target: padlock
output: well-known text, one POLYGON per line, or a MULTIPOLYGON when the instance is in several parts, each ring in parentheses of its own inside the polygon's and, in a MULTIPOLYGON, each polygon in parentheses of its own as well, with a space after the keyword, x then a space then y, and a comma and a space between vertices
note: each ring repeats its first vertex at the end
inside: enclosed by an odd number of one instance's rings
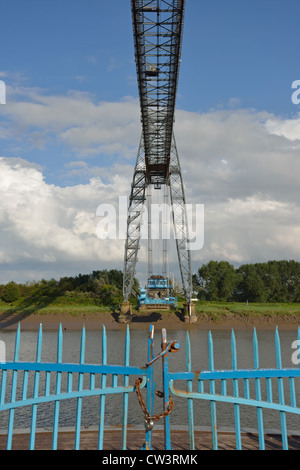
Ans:
POLYGON ((146 418, 145 423, 145 427, 146 431, 151 431, 154 425, 154 424, 153 420, 147 420, 146 418))

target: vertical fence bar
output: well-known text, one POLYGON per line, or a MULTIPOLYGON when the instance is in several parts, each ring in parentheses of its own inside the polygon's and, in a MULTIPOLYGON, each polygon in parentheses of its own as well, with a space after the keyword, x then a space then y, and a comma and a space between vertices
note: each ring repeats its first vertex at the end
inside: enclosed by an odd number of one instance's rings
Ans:
MULTIPOLYGON (((80 433, 81 423, 82 401, 82 397, 78 397, 77 402, 76 416, 75 439, 75 450, 79 450, 80 446, 80 433)), ((83 366, 85 359, 85 340, 86 336, 85 333, 85 329, 84 325, 82 329, 81 340, 80 355, 80 359, 79 363, 83 366)), ((82 372, 78 374, 78 391, 82 391, 83 389, 83 385, 84 373, 82 372)))
POLYGON ((1 385, 0 398, 0 405, 4 405, 5 401, 6 389, 7 371, 8 370, 4 369, 2 371, 1 385))
MULTIPOLYGON (((290 392, 291 402, 291 406, 295 407, 297 406, 296 399, 295 382, 294 377, 292 377, 289 379, 290 383, 290 392)), ((300 327, 298 327, 298 332, 297 336, 298 342, 298 346, 300 343, 300 327)), ((298 361, 298 364, 300 368, 300 361, 298 361)))
MULTIPOLYGON (((188 411, 189 434, 189 445, 191 450, 195 450, 194 428, 194 422, 193 405, 193 401, 192 397, 187 399, 188 411)), ((192 370, 192 366, 190 337, 188 330, 186 333, 186 368, 187 372, 191 372, 192 370)), ((191 393, 193 389, 192 380, 187 380, 187 391, 191 393)))
MULTIPOLYGON (((290 387, 290 394, 291 406, 295 407, 297 406, 296 399, 295 382, 294 377, 292 377, 289 379, 290 387)), ((300 343, 300 327, 298 327, 298 332, 297 336, 298 342, 298 346, 300 343)), ((300 361, 298 361, 298 364, 300 368, 300 361)))
POLYGON ((68 393, 71 392, 72 392, 73 386, 73 374, 72 372, 68 372, 67 377, 67 389, 68 393))
MULTIPOLYGON (((296 407, 296 399, 295 382, 294 377, 290 377, 289 379, 290 393, 290 402, 292 407, 296 407)), ((299 339, 299 333, 300 335, 299 326, 298 328, 298 341, 299 339)), ((299 346, 299 343, 298 344, 299 346)))
MULTIPOLYGON (((298 345, 300 345, 300 327, 298 327, 298 332, 297 337, 298 341, 298 345)), ((298 363, 300 369, 300 360, 298 360, 298 363)))
POLYGON ((95 373, 90 373, 90 390, 94 390, 95 388, 95 373))
MULTIPOLYGON (((162 364, 163 386, 163 411, 167 411, 166 410, 169 404, 169 379, 168 374, 169 376, 168 363, 168 352, 162 356, 162 364)), ((164 430, 165 450, 171 450, 171 441, 170 426, 170 422, 169 415, 167 415, 164 420, 164 430)), ((165 351, 167 346, 167 339, 166 330, 162 328, 162 351, 165 351)))
MULTIPOLYGON (((150 364, 148 367, 149 372, 147 378, 147 410, 149 410, 150 415, 153 416, 154 410, 155 383, 153 373, 153 364, 150 364)), ((154 326, 150 325, 149 329, 148 342, 148 363, 152 361, 154 357, 154 326)), ((147 425, 145 436, 145 450, 152 450, 152 440, 153 434, 152 429, 149 429, 147 425)))
POLYGON ((245 399, 249 399, 250 397, 250 391, 249 380, 250 379, 246 378, 244 380, 244 397, 245 399))
MULTIPOLYGON (((235 427, 236 439, 236 447, 237 451, 242 449, 241 441, 241 437, 240 414, 240 409, 239 404, 234 404, 235 427)), ((233 370, 237 370, 237 360, 236 343, 234 331, 232 330, 231 338, 232 358, 232 368, 233 370)), ((238 379, 233 379, 233 391, 234 397, 238 397, 239 396, 238 385, 238 379)))
POLYGON ((49 396, 50 394, 50 386, 51 376, 51 372, 47 371, 46 373, 45 382, 45 396, 49 396))
MULTIPOLYGON (((122 442, 121 444, 122 450, 126 450, 127 444, 127 433, 128 411, 128 393, 125 392, 123 395, 123 402, 122 425, 122 442)), ((129 366, 130 358, 130 338, 129 325, 127 325, 125 340, 124 367, 129 366)), ((124 386, 128 386, 129 384, 129 377, 128 375, 124 375, 124 386)))
MULTIPOLYGON (((30 436, 29 450, 33 450, 35 445, 36 422, 37 418, 37 404, 33 404, 32 409, 31 427, 30 436)), ((36 362, 39 363, 41 362, 42 342, 42 325, 40 324, 38 335, 37 345, 36 358, 36 362)), ((35 372, 34 383, 33 398, 37 398, 38 397, 39 389, 39 383, 40 373, 41 372, 37 371, 35 372)))
MULTIPOLYGON (((211 418, 212 434, 213 450, 217 450, 218 448, 217 425, 216 406, 216 402, 211 400, 210 404, 211 408, 211 418)), ((214 370, 214 362, 213 341, 211 331, 209 331, 208 336, 208 360, 209 370, 212 371, 214 370)), ((210 380, 210 392, 211 394, 215 394, 215 382, 214 380, 210 380)))
POLYGON ((28 379, 29 371, 24 370, 23 379, 22 396, 22 400, 25 400, 27 396, 28 384, 28 379))
MULTIPOLYGON (((56 399, 54 406, 53 432, 52 439, 52 448, 53 450, 57 450, 58 431, 59 421, 59 415, 60 401, 56 399)), ((58 334, 57 347, 57 362, 58 364, 62 363, 63 336, 62 327, 60 323, 58 334)), ((56 392, 54 392, 58 395, 60 393, 61 389, 61 372, 57 372, 56 375, 56 392)))
POLYGON ((112 377, 112 386, 113 388, 117 387, 118 383, 118 374, 113 374, 112 377))
POLYGON ((269 377, 267 377, 266 380, 267 399, 267 402, 272 403, 273 399, 272 386, 272 379, 269 377))
POLYGON ((200 393, 204 393, 204 381, 202 379, 198 379, 198 392, 200 393))
POLYGON ((227 384, 226 379, 221 379, 221 395, 226 396, 227 392, 227 384))
MULTIPOLYGON (((286 416, 284 411, 280 411, 281 430, 282 434, 282 445, 284 450, 288 450, 288 442, 287 433, 286 420, 286 416)), ((282 367, 281 353, 280 340, 279 336, 278 327, 276 327, 275 336, 276 363, 278 369, 281 369, 282 367)), ((281 405, 285 405, 284 397, 283 380, 280 376, 278 379, 278 384, 279 402, 281 405)))
MULTIPOLYGON (((13 427, 14 423, 14 418, 15 408, 11 408, 9 414, 9 418, 7 438, 7 450, 11 450, 12 444, 13 427)), ((20 322, 18 325, 16 336, 15 343, 14 362, 18 362, 19 358, 20 341, 21 333, 20 326, 20 322)), ((12 377, 11 398, 11 403, 14 403, 16 398, 17 379, 18 375, 18 371, 14 369, 12 377)))
POLYGON ((294 377, 290 377, 289 379, 290 391, 290 402, 292 407, 296 407, 296 397, 295 388, 294 377))
MULTIPOLYGON (((98 450, 103 450, 104 429, 105 409, 105 395, 101 395, 100 397, 99 416, 99 420, 98 443, 98 450)), ((107 342, 106 329, 104 325, 103 324, 102 335, 102 365, 107 365, 107 342)), ((105 388, 106 384, 106 374, 102 374, 101 377, 101 388, 105 388)))
MULTIPOLYGON (((261 450, 265 450, 264 430, 263 419, 263 415, 262 408, 257 406, 258 435, 259 437, 259 449, 261 450)), ((259 357, 258 342, 257 337, 256 330, 254 327, 253 338, 253 357, 254 367, 257 371, 259 368, 259 357)), ((261 401, 261 388, 260 379, 256 378, 255 381, 255 386, 256 400, 261 401)))

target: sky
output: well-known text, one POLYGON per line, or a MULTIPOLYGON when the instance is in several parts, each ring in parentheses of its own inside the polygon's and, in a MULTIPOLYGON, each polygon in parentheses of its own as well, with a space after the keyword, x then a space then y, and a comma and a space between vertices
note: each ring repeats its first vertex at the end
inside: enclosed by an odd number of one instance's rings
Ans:
MULTIPOLYGON (((117 216, 124 217, 118 208, 119 197, 128 196, 141 132, 139 100, 135 65, 130 0, 76 0, 0 0, 1 14, 0 45, 0 78, 6 86, 6 104, 0 104, 0 283, 33 281, 87 273, 100 269, 123 269, 124 239, 102 240, 96 235, 100 219, 98 208, 104 204, 114 204, 117 216)), ((181 64, 175 114, 175 134, 184 181, 187 203, 204 205, 204 243, 202 248, 192 251, 192 272, 210 260, 225 260, 237 267, 242 264, 284 259, 300 260, 300 208, 299 185, 300 163, 300 104, 294 98, 292 84, 299 79, 299 28, 300 2, 295 0, 186 0, 181 64)), ((141 246, 137 268, 137 278, 145 277, 146 248, 141 246)), ((169 258, 170 270, 177 276, 176 256, 171 248, 169 258)))

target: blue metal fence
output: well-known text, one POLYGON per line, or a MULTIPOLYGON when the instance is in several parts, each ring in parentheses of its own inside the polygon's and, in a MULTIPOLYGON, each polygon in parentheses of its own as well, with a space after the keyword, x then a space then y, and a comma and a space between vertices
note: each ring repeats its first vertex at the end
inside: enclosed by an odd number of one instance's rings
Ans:
MULTIPOLYGON (((147 384, 147 405, 151 408, 151 385, 153 381, 153 368, 151 364, 147 367, 133 367, 129 365, 130 339, 129 328, 127 328, 125 342, 124 365, 107 365, 107 338, 105 326, 103 327, 102 338, 102 364, 85 364, 85 345, 86 339, 85 328, 82 328, 79 364, 63 363, 62 359, 63 349, 63 333, 61 325, 58 332, 57 349, 57 363, 41 362, 43 330, 41 325, 38 334, 36 354, 36 362, 19 362, 19 355, 21 332, 19 324, 16 335, 14 357, 14 362, 0 363, 0 368, 2 372, 0 394, 0 411, 9 410, 7 437, 7 450, 11 450, 14 427, 14 417, 16 408, 32 406, 29 449, 33 450, 35 446, 37 411, 38 404, 54 402, 54 411, 52 435, 52 449, 56 451, 58 438, 60 407, 62 400, 77 399, 74 450, 80 449, 80 441, 82 406, 83 397, 99 396, 99 414, 98 449, 103 449, 105 401, 108 395, 118 394, 123 396, 123 407, 120 419, 122 427, 122 436, 121 449, 126 450, 128 411, 128 403, 129 395, 136 391, 135 382, 137 377, 141 379, 140 388, 143 389, 147 384), (30 372, 34 372, 34 383, 31 397, 28 393, 28 377, 30 372), (6 400, 7 377, 8 371, 12 371, 9 401, 6 400), (39 393, 40 385, 40 376, 43 371, 45 377, 43 393, 39 393), (53 375, 55 376, 55 393, 50 393, 50 382, 53 375), (67 386, 65 390, 62 389, 62 374, 67 374, 67 386), (21 380, 22 395, 17 398, 17 386, 21 380), (89 387, 84 387, 84 375, 89 375, 89 387), (73 381, 75 374, 77 378, 77 390, 73 386, 73 381), (95 386, 97 374, 100 378, 100 387, 95 386), (111 386, 107 386, 107 376, 111 376, 111 386), (124 380, 122 385, 117 385, 120 377, 124 380), (133 376, 134 382, 131 386, 129 380, 133 376)), ((149 355, 152 349, 151 344, 154 336, 149 335, 149 355)), ((145 444, 149 445, 150 434, 146 431, 145 444)))
MULTIPOLYGON (((242 450, 240 405, 256 408, 257 418, 257 426, 260 450, 265 450, 265 438, 263 416, 263 409, 275 410, 280 413, 282 448, 288 450, 288 438, 286 420, 286 414, 300 415, 300 409, 296 403, 295 379, 300 377, 300 368, 282 369, 281 350, 278 328, 276 328, 275 335, 276 369, 259 369, 259 356, 257 336, 255 328, 253 334, 253 368, 237 369, 237 355, 236 342, 234 330, 231 335, 232 365, 232 370, 214 370, 214 362, 213 339, 210 331, 208 335, 208 356, 209 370, 192 372, 192 367, 190 337, 188 331, 186 337, 186 372, 166 372, 165 380, 174 396, 187 398, 189 426, 189 435, 190 449, 195 449, 194 403, 198 401, 210 401, 212 443, 213 449, 218 450, 217 403, 226 403, 233 407, 236 449, 242 450), (277 381, 278 393, 278 400, 274 401, 273 386, 272 381, 277 381), (285 399, 284 386, 284 380, 287 380, 289 391, 289 400, 285 399), (186 385, 185 389, 175 387, 175 381, 184 381, 186 385), (261 387, 263 380, 266 385, 266 397, 262 398, 261 387), (254 381, 254 396, 250 394, 250 381, 254 381), (231 381, 232 389, 231 395, 228 392, 228 385, 231 381), (205 392, 205 383, 209 383, 209 391, 205 392), (220 393, 216 393, 217 382, 219 383, 220 393), (241 394, 241 384, 244 388, 241 394)), ((298 340, 300 340, 300 334, 298 329, 298 340)))
MULTIPOLYGON (((82 425, 83 399, 91 396, 99 398, 98 436, 98 450, 103 449, 105 426, 105 415, 106 399, 111 395, 119 395, 122 399, 122 410, 120 414, 120 422, 122 430, 120 449, 127 449, 128 420, 129 400, 138 395, 145 417, 144 449, 152 449, 153 427, 153 420, 162 419, 164 426, 164 449, 172 450, 172 435, 171 430, 172 408, 177 399, 186 400, 188 421, 189 448, 195 451, 195 408, 200 403, 207 402, 210 407, 212 449, 218 449, 218 422, 217 411, 220 403, 230 406, 234 417, 236 449, 242 449, 241 426, 241 407, 253 407, 256 411, 259 448, 263 450, 265 445, 264 410, 272 410, 280 414, 282 449, 288 449, 287 414, 300 415, 300 410, 296 402, 296 379, 300 377, 300 367, 286 369, 282 367, 280 339, 277 328, 275 332, 276 367, 271 369, 260 368, 257 336, 254 328, 253 335, 253 349, 252 368, 240 370, 237 366, 237 352, 235 335, 233 331, 231 337, 231 369, 216 370, 214 366, 214 350, 211 332, 208 333, 208 370, 193 370, 192 365, 190 336, 187 330, 185 347, 186 357, 186 371, 170 371, 169 360, 169 353, 180 351, 180 345, 176 340, 168 341, 166 329, 161 330, 161 351, 155 356, 154 351, 154 326, 149 327, 147 355, 144 365, 137 367, 130 366, 130 330, 126 326, 124 360, 122 365, 108 365, 106 328, 102 329, 102 353, 101 364, 85 364, 86 334, 82 328, 79 363, 63 363, 63 331, 60 325, 57 338, 57 362, 42 362, 43 329, 41 325, 38 333, 35 362, 23 362, 19 360, 21 333, 20 324, 16 333, 14 356, 13 361, 1 363, 0 411, 9 412, 6 447, 12 449, 15 412, 18 408, 31 407, 29 449, 34 449, 37 430, 37 416, 38 406, 43 403, 50 403, 54 404, 52 434, 52 450, 57 449, 61 406, 62 402, 69 399, 76 399, 76 405, 74 449, 79 449, 82 425), (153 415, 155 396, 154 365, 160 362, 162 366, 163 405, 161 415, 153 415), (33 374, 33 386, 29 388, 29 374, 33 374), (141 392, 143 388, 146 393, 145 403, 141 392), (277 385, 276 398, 274 392, 274 381, 277 385), (285 382, 287 382, 289 399, 286 394, 287 388, 285 382), (54 379, 55 387, 50 386, 54 379)), ((300 330, 298 330, 298 339, 300 342, 300 330)))

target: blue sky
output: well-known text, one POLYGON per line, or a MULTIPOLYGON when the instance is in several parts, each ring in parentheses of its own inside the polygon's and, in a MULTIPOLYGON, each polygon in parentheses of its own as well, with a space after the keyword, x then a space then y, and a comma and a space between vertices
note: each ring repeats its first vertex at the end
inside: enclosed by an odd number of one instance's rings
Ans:
MULTIPOLYGON (((300 5, 296 0, 230 1, 212 0, 187 0, 186 7, 182 61, 178 106, 191 110, 206 110, 220 105, 237 94, 243 106, 283 113, 294 112, 289 99, 291 82, 298 73, 297 62, 299 33, 298 24, 300 5)), ((3 20, 0 33, 1 43, 1 69, 15 74, 29 86, 40 87, 52 93, 64 93, 71 89, 93 92, 98 100, 108 99, 115 100, 128 95, 136 96, 135 69, 133 58, 133 46, 130 5, 129 0, 117 0, 109 3, 99 0, 28 1, 12 0, 2 4, 3 20)))
MULTIPOLYGON (((0 155, 3 167, 1 177, 9 189, 2 196, 2 210, 0 217, 2 283, 18 275, 21 280, 91 270, 108 264, 101 254, 98 240, 93 234, 94 216, 98 203, 129 192, 140 132, 139 108, 133 45, 130 0, 76 0, 11 0, 1 2, 0 61, 0 79, 4 80, 7 88, 7 104, 0 106, 0 155), (22 217, 24 204, 38 221, 50 209, 51 228, 56 227, 55 236, 49 227, 37 234, 28 216, 25 222, 22 217), (76 225, 79 219, 90 226, 84 230, 76 225), (66 249, 60 240, 70 237, 66 249), (72 242, 76 253, 67 253, 72 242), (38 192, 40 196, 38 207, 34 199, 38 192), (36 191, 29 195, 29 189, 36 185, 36 191)), ((182 59, 176 107, 176 133, 188 198, 193 202, 205 203, 207 209, 205 246, 201 252, 194 254, 195 266, 210 259, 225 258, 236 264, 274 258, 297 258, 299 245, 297 172, 299 168, 299 107, 291 102, 292 82, 300 78, 298 55, 300 4, 298 0, 187 0, 183 40, 182 59), (245 211, 251 211, 254 204, 256 213, 244 221, 245 211), (220 235, 225 229, 229 240, 223 241, 220 235), (224 207, 229 218, 224 219, 224 207), (265 211, 272 211, 269 219, 265 211)), ((122 268, 122 245, 114 249, 114 267, 122 268)))
POLYGON ((183 66, 181 76, 181 85, 185 98, 182 106, 192 110, 199 109, 203 111, 215 107, 226 105, 232 97, 238 98, 242 107, 284 114, 294 113, 295 110, 290 100, 290 83, 298 73, 297 54, 299 35, 297 20, 300 10, 299 2, 291 0, 284 2, 280 0, 243 1, 233 0, 225 1, 215 0, 202 2, 195 0, 187 3, 184 45, 183 66))
MULTIPOLYGON (((266 111, 282 116, 293 116, 298 110, 291 101, 291 83, 297 78, 298 64, 299 25, 300 3, 296 0, 260 0, 249 1, 229 0, 187 0, 186 7, 182 57, 177 103, 177 109, 199 112, 237 107, 266 111)), ((2 5, 4 20, 0 30, 1 52, 1 68, 7 87, 39 88, 42 95, 54 96, 65 95, 71 91, 90 93, 94 102, 104 101, 117 102, 127 97, 138 97, 132 35, 130 1, 76 0, 32 0, 26 1, 12 0, 2 5)), ((47 180, 63 185, 72 181, 62 179, 62 165, 73 158, 69 149, 53 141, 43 151, 27 146, 25 137, 18 153, 30 161, 42 164, 47 180)), ((14 143, 8 141, 3 143, 7 155, 16 156, 14 143)), ((98 154, 100 161, 105 163, 105 155, 98 154)), ((8 105, 10 100, 8 89, 8 105)))

